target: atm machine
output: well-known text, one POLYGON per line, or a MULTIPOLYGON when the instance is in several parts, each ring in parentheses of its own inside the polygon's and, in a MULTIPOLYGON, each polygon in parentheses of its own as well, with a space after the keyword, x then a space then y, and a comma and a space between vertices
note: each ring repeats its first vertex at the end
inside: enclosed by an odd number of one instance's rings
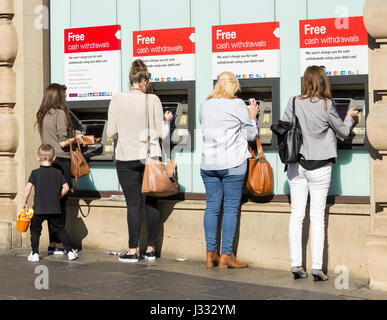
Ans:
POLYGON ((259 130, 258 134, 261 143, 264 149, 269 150, 276 149, 277 145, 276 136, 272 134, 270 127, 272 123, 277 123, 280 117, 280 91, 279 78, 256 78, 252 79, 240 79, 239 82, 242 90, 237 94, 239 98, 243 99, 248 106, 249 104, 249 99, 254 97, 259 105, 260 110, 257 121, 259 130))
POLYGON ((160 99, 163 107, 164 113, 169 110, 173 115, 174 117, 170 124, 170 150, 176 149, 193 151, 194 147, 195 112, 195 81, 177 81, 175 82, 152 82, 153 94, 157 95, 160 99))
POLYGON ((81 146, 83 155, 87 161, 94 162, 113 162, 114 158, 115 140, 106 136, 107 126, 107 122, 108 102, 102 101, 95 102, 91 101, 89 102, 80 103, 70 102, 69 105, 69 112, 71 116, 74 128, 76 130, 85 135, 94 135, 96 139, 100 137, 100 141, 94 145, 85 146, 81 146), (105 102, 106 106, 98 106, 103 102, 105 102))
POLYGON ((368 108, 369 104, 368 99, 368 75, 350 75, 348 76, 333 76, 329 77, 334 105, 340 117, 344 120, 347 113, 348 109, 353 108, 359 110, 359 115, 352 129, 350 136, 345 140, 338 139, 338 149, 367 149, 366 132, 366 118, 368 114, 368 108))

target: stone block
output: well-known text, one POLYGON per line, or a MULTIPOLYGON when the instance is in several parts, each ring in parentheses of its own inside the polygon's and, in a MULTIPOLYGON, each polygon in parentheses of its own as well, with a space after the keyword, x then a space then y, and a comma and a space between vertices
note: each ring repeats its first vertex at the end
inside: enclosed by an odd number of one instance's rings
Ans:
POLYGON ((12 246, 12 223, 10 222, 4 222, 0 221, 0 249, 10 249, 12 246))
POLYGON ((387 259, 387 235, 379 235, 371 234, 367 236, 367 257, 368 269, 370 280, 370 289, 387 291, 387 275, 386 271, 387 259))
POLYGON ((0 66, 0 106, 5 104, 6 105, 14 106, 16 102, 16 75, 12 68, 4 66, 0 66))
POLYGON ((17 205, 12 199, 6 198, 0 198, 0 221, 8 221, 13 222, 11 221, 16 221, 17 209, 17 205))
POLYGON ((0 155, 0 195, 7 197, 12 197, 16 195, 17 191, 17 165, 14 159, 10 157, 3 156, 2 158, 0 155))
POLYGON ((11 15, 14 14, 15 10, 14 5, 14 0, 0 0, 0 14, 7 14, 11 15))

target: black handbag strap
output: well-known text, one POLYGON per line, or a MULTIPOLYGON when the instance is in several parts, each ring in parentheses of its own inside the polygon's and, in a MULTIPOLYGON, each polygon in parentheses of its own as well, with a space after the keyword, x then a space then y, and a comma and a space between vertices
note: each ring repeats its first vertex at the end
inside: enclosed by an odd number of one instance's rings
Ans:
POLYGON ((292 127, 294 128, 296 125, 296 120, 295 109, 295 105, 296 95, 293 99, 292 109, 293 113, 292 120, 292 127))

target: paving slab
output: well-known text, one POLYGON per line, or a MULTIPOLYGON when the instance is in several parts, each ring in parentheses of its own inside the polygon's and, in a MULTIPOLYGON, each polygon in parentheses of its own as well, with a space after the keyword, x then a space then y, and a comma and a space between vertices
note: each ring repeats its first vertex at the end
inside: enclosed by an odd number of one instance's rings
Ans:
POLYGON ((335 286, 335 279, 337 275, 330 275, 330 281, 314 283, 311 278, 294 280, 289 272, 256 268, 236 269, 221 270, 217 268, 207 269, 202 261, 182 260, 161 258, 152 263, 142 260, 138 263, 126 263, 118 262, 118 257, 109 255, 104 252, 89 250, 82 250, 79 254, 79 259, 75 261, 68 261, 66 256, 48 256, 41 250, 41 260, 37 263, 27 262, 28 249, 16 249, 12 250, 0 250, 0 300, 167 300, 223 300, 227 301, 238 300, 348 300, 371 299, 383 300, 387 299, 387 292, 368 290, 368 284, 366 280, 350 278, 348 290, 338 290, 335 286), (34 272, 38 266, 46 266, 49 273, 49 289, 38 290, 35 286, 36 279, 41 275, 34 272))

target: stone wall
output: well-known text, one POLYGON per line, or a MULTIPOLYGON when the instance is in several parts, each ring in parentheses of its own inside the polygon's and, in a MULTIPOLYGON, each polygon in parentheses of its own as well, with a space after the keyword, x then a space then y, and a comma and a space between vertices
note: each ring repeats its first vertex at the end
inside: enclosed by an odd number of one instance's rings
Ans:
MULTIPOLYGON (((44 0, 0 0, 0 125, 1 129, 0 142, 0 248, 19 247, 28 243, 26 239, 27 235, 16 232, 15 222, 17 211, 20 207, 26 182, 32 169, 38 167, 35 157, 37 149, 40 144, 40 138, 38 132, 34 129, 35 116, 40 104, 43 94, 43 89, 47 80, 43 75, 48 61, 44 61, 44 44, 43 39, 44 31, 41 21, 49 17, 42 15, 44 0)), ((31 207, 33 198, 32 194, 29 204, 31 207)))

